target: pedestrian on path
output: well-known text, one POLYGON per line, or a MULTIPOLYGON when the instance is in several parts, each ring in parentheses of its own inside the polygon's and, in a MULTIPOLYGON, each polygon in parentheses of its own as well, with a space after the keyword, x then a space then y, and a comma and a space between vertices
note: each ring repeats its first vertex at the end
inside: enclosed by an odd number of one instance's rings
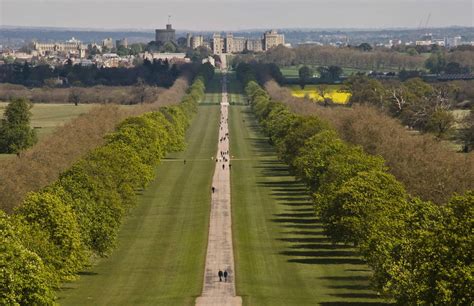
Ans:
POLYGON ((215 193, 215 188, 216 187, 212 186, 212 193, 215 193))
POLYGON ((226 283, 227 281, 228 271, 227 273, 226 269, 223 274, 225 281, 226 283))
POLYGON ((220 283, 222 281, 223 273, 220 269, 218 273, 219 279, 220 283))
POLYGON ((223 164, 222 167, 223 171, 225 168, 225 164, 223 164))

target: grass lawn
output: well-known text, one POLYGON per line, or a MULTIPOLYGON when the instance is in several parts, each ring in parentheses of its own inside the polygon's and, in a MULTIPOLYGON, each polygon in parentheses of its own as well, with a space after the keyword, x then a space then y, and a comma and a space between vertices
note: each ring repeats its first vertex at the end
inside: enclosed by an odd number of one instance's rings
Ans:
POLYGON ((216 69, 215 72, 214 79, 207 83, 206 94, 201 104, 213 104, 217 105, 220 103, 222 94, 221 79, 222 77, 220 72, 216 69))
POLYGON ((232 165, 231 182, 234 243, 236 266, 236 277, 237 295, 242 296, 245 305, 283 305, 376 305, 385 303, 369 286, 371 271, 351 247, 342 245, 333 245, 322 232, 322 225, 315 216, 303 185, 297 182, 290 174, 287 166, 278 160, 273 147, 269 145, 267 139, 262 135, 256 122, 248 107, 231 105, 229 121, 230 125, 232 165))
MULTIPOLYGON (((303 66, 304 65, 296 65, 298 66, 294 66, 280 67, 280 70, 285 78, 299 78, 299 68, 303 66)), ((342 67, 343 71, 343 75, 348 76, 361 72, 367 73, 371 69, 363 69, 348 67, 342 67)), ((377 70, 389 72, 397 72, 399 71, 398 67, 386 67, 384 68, 377 69, 377 70)), ((319 65, 313 66, 314 65, 309 65, 312 69, 314 72, 315 76, 318 76, 319 74, 316 69, 320 66, 319 65)))
MULTIPOLYGON (((77 107, 72 104, 45 104, 35 103, 31 110, 32 114, 31 123, 32 127, 36 128, 39 139, 53 132, 56 127, 65 123, 77 117, 82 114, 86 113, 96 106, 96 104, 79 104, 77 107)), ((2 116, 5 109, 8 104, 7 102, 0 102, 0 116, 2 116)))
POLYGON ((241 83, 237 80, 235 72, 231 71, 229 71, 227 75, 228 75, 228 91, 229 103, 232 104, 245 104, 246 102, 243 95, 241 94, 243 90, 241 83))
POLYGON ((169 155, 156 169, 157 178, 140 194, 138 206, 132 210, 122 226, 119 236, 117 249, 108 258, 99 260, 93 267, 83 273, 78 281, 65 284, 64 289, 59 292, 60 298, 59 303, 65 305, 192 305, 202 290, 210 208, 210 187, 215 164, 211 157, 215 156, 217 149, 219 106, 202 105, 188 130, 187 141, 187 149, 183 152, 169 155))

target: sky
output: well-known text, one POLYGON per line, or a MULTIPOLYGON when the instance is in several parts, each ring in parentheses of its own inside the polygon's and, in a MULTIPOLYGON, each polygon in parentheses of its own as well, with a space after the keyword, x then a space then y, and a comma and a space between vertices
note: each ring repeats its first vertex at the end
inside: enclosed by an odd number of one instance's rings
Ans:
POLYGON ((182 30, 202 31, 209 30, 234 30, 280 28, 384 28, 405 27, 416 28, 421 24, 429 27, 462 26, 474 26, 474 0, 94 0, 0 0, 0 26, 39 26, 102 29, 145 29, 164 28, 169 14, 174 28, 182 30))

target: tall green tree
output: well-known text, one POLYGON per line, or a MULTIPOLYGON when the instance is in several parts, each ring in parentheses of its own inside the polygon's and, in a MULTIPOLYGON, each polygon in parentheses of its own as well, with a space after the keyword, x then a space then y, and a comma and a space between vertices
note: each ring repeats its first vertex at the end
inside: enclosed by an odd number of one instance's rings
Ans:
POLYGON ((311 68, 307 66, 302 66, 299 70, 299 78, 300 86, 303 90, 305 86, 308 82, 309 82, 312 76, 313 72, 311 68))
POLYGON ((463 128, 462 128, 460 133, 460 137, 463 143, 463 151, 465 152, 469 152, 473 150, 474 148, 474 110, 470 110, 470 114, 463 118, 462 122, 463 128))
POLYGON ((32 106, 31 102, 23 98, 19 98, 10 102, 5 111, 4 117, 0 122, 0 153, 17 153, 35 144, 37 140, 37 136, 34 130, 30 126, 31 111, 32 106))

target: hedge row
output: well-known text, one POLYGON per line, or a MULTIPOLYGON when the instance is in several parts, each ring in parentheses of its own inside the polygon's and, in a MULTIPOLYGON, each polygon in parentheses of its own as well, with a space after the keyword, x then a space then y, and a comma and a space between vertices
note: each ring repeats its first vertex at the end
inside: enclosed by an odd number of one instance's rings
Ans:
POLYGON ((474 191, 469 191, 463 196, 456 195, 447 203, 441 206, 409 196, 401 183, 387 171, 383 158, 366 154, 361 147, 349 145, 341 140, 329 124, 314 116, 302 116, 292 113, 286 105, 270 99, 269 95, 247 74, 240 77, 246 82, 246 91, 253 110, 262 127, 282 159, 289 164, 294 174, 306 184, 314 202, 315 211, 322 221, 327 234, 334 243, 354 244, 374 271, 373 282, 376 289, 402 304, 467 305, 474 300, 473 256, 474 244, 474 191))
POLYGON ((153 178, 153 169, 167 153, 182 150, 185 145, 185 132, 200 100, 203 98, 205 87, 204 78, 198 77, 193 83, 188 92, 179 105, 159 108, 160 110, 124 120, 113 133, 106 135, 106 144, 94 150, 61 175, 55 183, 38 192, 30 193, 12 216, 0 211, 0 228, 1 246, 0 305, 40 304, 45 305, 53 304, 55 299, 54 290, 62 281, 74 279, 79 271, 88 264, 91 256, 106 256, 114 247, 120 226, 127 211, 137 203, 136 191, 145 187, 153 178))

